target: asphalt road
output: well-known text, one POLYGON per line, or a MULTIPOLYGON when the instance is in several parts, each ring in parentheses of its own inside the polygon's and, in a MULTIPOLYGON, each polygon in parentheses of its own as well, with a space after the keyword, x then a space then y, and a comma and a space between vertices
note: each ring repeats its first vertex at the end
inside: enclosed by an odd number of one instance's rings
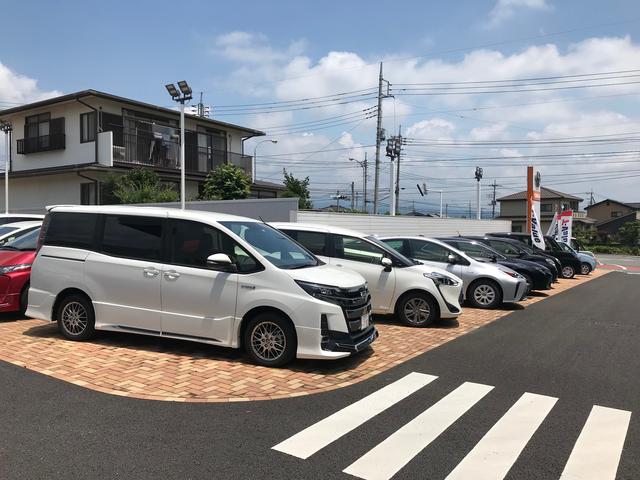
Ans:
POLYGON ((640 256, 620 255, 596 254, 596 258, 600 263, 608 265, 615 265, 627 267, 631 267, 640 268, 640 256))
POLYGON ((97 393, 0 362, 0 479, 116 478, 157 479, 304 479, 355 478, 341 472, 347 467, 370 478, 388 478, 387 471, 400 468, 393 479, 444 479, 454 470, 459 478, 558 479, 571 455, 573 479, 607 479, 597 462, 615 466, 624 440, 617 479, 640 479, 640 383, 637 376, 640 369, 640 317, 636 301, 640 277, 612 273, 510 315, 358 385, 310 397, 262 402, 225 404, 182 404, 126 399, 97 393), (334 441, 305 459, 271 449, 276 445, 372 393, 377 400, 356 406, 347 418, 330 420, 311 438, 290 441, 289 446, 294 452, 319 446, 323 437, 334 441), (409 378, 415 392, 396 390, 385 396, 379 390, 413 373, 409 378), (368 417, 386 401, 388 408, 337 439, 337 435, 356 417, 368 417), (603 412, 614 415, 603 422, 594 417, 603 412), (591 413, 594 405, 615 409, 591 413), (410 427, 422 418, 426 419, 414 432, 410 427), (364 455, 382 442, 386 442, 372 455, 364 455), (633 413, 625 434, 627 411, 633 413), (596 463, 580 470, 585 459, 596 463), (409 423, 400 436, 393 434, 409 423))

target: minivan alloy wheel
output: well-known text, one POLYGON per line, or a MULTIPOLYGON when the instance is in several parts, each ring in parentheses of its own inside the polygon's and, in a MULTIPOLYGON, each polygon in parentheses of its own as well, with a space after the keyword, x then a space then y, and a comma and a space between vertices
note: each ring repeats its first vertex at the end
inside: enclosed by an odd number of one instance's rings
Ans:
POLYGON ((494 288, 490 285, 486 284, 482 284, 475 288, 473 294, 475 301, 479 304, 484 306, 491 305, 495 300, 496 296, 496 292, 494 288))
POLYGON ((414 324, 422 324, 428 320, 431 312, 430 307, 426 300, 422 298, 413 298, 406 302, 404 309, 404 317, 414 324))
POLYGON ((278 359, 285 352, 287 345, 285 333, 280 326, 273 322, 266 321, 257 324, 251 333, 251 344, 254 352, 261 360, 272 361, 278 359))
POLYGON ((61 320, 63 326, 67 332, 73 335, 78 335, 84 332, 88 324, 88 314, 84 306, 78 302, 69 302, 64 308, 61 313, 61 320))

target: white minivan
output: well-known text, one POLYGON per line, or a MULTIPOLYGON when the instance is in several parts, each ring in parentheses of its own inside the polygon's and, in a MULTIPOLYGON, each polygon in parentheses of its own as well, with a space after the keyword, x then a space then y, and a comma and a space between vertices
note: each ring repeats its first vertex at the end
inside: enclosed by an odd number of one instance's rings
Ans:
POLYGON ((356 271, 367 280, 372 299, 372 312, 380 314, 394 314, 405 324, 415 327, 426 327, 441 318, 455 318, 461 313, 462 289, 463 283, 460 278, 440 268, 423 265, 405 257, 373 236, 346 229, 323 225, 312 225, 300 223, 272 223, 273 226, 286 233, 307 249, 332 265, 343 268, 343 272, 356 271))
POLYGON ((27 316, 57 322, 62 335, 73 340, 87 340, 98 329, 160 336, 244 349, 255 362, 267 366, 281 366, 294 358, 337 359, 363 350, 377 338, 378 333, 370 321, 370 297, 364 277, 326 264, 276 229, 256 220, 223 214, 147 207, 100 206, 61 206, 50 208, 42 227, 37 256, 32 267, 27 316))

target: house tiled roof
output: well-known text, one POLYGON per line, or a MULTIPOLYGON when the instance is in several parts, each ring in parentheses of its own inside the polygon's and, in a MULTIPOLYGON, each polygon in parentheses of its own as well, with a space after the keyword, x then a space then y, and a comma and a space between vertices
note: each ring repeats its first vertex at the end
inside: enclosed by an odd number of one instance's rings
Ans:
POLYGON ((608 198, 588 206, 584 209, 590 209, 588 208, 594 207, 601 204, 605 202, 612 202, 621 205, 626 206, 633 209, 640 210, 640 202, 624 202, 608 198))
MULTIPOLYGON (((541 187, 540 190, 541 195, 541 199, 547 199, 560 198, 572 200, 583 201, 583 199, 579 197, 554 190, 547 187, 541 187)), ((499 201, 522 200, 527 200, 527 190, 523 191, 519 192, 502 197, 497 199, 499 201)))

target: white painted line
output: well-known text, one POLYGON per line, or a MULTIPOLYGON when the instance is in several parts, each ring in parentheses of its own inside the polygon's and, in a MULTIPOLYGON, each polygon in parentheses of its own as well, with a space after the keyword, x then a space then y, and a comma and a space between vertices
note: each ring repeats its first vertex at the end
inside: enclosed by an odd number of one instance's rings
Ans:
POLYGON ((560 480, 615 480, 618 466, 632 412, 604 407, 595 405, 592 410, 581 432, 565 467, 560 480))
POLYGON ((619 267, 621 269, 626 271, 627 269, 628 271, 627 267, 626 267, 622 265, 614 264, 613 266, 619 267))
POLYGON ((542 422, 556 403, 557 398, 529 393, 525 393, 485 435, 480 441, 446 478, 446 480, 498 480, 504 478, 528 442, 542 422))
POLYGON ((495 387, 485 385, 466 382, 391 435, 344 470, 345 473, 368 480, 388 480, 400 470, 412 459, 441 434, 460 417, 495 387))
POLYGON ((404 377, 380 389, 311 426, 273 447, 274 450, 289 454, 303 459, 307 458, 408 396, 433 381, 439 377, 413 372, 404 377))

